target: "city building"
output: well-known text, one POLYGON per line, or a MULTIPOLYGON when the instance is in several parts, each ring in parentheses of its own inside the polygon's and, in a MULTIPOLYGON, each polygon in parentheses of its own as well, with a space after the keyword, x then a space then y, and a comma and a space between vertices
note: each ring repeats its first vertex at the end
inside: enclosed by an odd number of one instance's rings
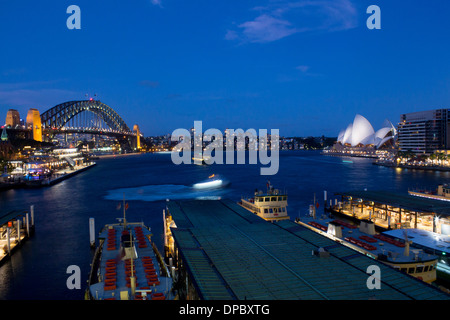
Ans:
POLYGON ((408 151, 416 153, 423 153, 430 154, 439 149, 450 149, 450 132, 449 128, 450 120, 450 109, 436 109, 426 111, 402 114, 398 126, 398 146, 400 151, 408 151))

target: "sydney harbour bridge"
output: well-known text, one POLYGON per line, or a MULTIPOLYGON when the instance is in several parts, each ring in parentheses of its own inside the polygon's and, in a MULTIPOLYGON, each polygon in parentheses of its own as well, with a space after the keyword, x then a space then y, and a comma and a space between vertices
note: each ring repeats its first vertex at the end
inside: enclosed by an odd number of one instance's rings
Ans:
POLYGON ((16 126, 14 118, 19 118, 18 111, 11 109, 8 111, 6 123, 8 130, 8 134, 14 134, 18 132, 26 132, 28 136, 37 141, 50 141, 55 136, 59 134, 75 133, 82 134, 90 134, 102 136, 107 136, 116 138, 121 145, 131 147, 131 149, 139 149, 141 134, 137 123, 131 130, 117 112, 107 105, 98 100, 91 99, 87 100, 70 101, 59 104, 42 113, 33 108, 29 109, 26 119, 25 126, 16 126))

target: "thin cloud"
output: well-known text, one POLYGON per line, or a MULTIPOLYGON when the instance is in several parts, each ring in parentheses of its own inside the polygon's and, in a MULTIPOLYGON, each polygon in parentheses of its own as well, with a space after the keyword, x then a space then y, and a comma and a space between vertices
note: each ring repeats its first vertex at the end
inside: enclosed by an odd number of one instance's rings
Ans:
POLYGON ((272 17, 271 15, 263 14, 259 16, 254 20, 246 22, 239 25, 239 29, 241 27, 243 36, 251 42, 269 42, 277 40, 298 32, 292 25, 289 21, 272 17))
POLYGON ((357 11, 349 0, 324 0, 322 1, 297 1, 293 2, 283 1, 269 4, 268 6, 261 6, 252 8, 252 11, 259 12, 258 16, 252 20, 238 24, 237 28, 228 30, 225 35, 225 40, 238 40, 242 42, 261 43, 265 43, 279 40, 297 33, 320 31, 332 32, 346 30, 357 27, 357 11))
POLYGON ((157 81, 143 80, 139 82, 139 85, 144 87, 155 88, 159 86, 161 84, 157 81))
POLYGON ((161 0, 150 0, 151 4, 159 6, 161 6, 161 0))
POLYGON ((309 69, 311 67, 304 65, 300 65, 296 67, 296 69, 302 71, 300 72, 306 73, 309 69))
POLYGON ((30 108, 51 107, 59 103, 73 99, 75 97, 80 97, 80 93, 64 89, 54 88, 55 83, 60 81, 35 81, 37 82, 15 83, 0 83, 0 105, 3 105, 7 107, 22 107, 30 108))

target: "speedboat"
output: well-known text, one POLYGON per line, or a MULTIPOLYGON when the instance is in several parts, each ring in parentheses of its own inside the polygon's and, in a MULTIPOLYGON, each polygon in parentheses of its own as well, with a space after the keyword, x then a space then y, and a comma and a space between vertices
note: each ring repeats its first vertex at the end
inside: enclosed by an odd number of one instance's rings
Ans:
POLYGON ((221 188, 225 187, 230 184, 228 180, 218 175, 214 174, 212 174, 205 180, 198 183, 193 184, 192 188, 201 190, 210 189, 214 189, 221 188))

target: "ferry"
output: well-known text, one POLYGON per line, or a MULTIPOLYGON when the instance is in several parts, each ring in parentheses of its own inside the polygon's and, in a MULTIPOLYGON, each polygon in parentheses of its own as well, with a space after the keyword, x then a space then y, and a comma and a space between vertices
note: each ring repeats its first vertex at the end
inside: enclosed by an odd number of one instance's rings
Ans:
POLYGON ((151 238, 152 234, 149 228, 141 223, 128 223, 124 217, 117 224, 106 224, 99 235, 99 244, 94 255, 85 296, 86 300, 174 300, 175 296, 172 286, 173 282, 168 269, 151 238))
POLYGON ((286 193, 274 188, 268 182, 267 187, 267 191, 265 192, 261 190, 256 190, 253 197, 247 198, 242 198, 238 204, 244 208, 252 212, 267 221, 275 222, 281 220, 290 219, 287 213, 287 206, 288 206, 286 193))
MULTIPOLYGON (((423 249, 426 252, 434 254, 438 256, 437 271, 437 275, 438 279, 441 279, 450 284, 450 235, 445 235, 426 230, 413 228, 406 229, 409 239, 415 247, 423 249)), ((392 237, 399 237, 403 229, 397 229, 384 232, 385 235, 392 237)))
POLYGON ((353 224, 324 214, 316 218, 315 211, 313 215, 309 214, 302 217, 297 218, 295 222, 309 229, 327 237, 341 244, 351 248, 363 254, 386 264, 400 271, 415 277, 427 283, 435 282, 437 278, 436 268, 437 270, 438 257, 437 255, 427 252, 420 248, 412 246, 412 242, 407 230, 403 230, 402 238, 383 233, 377 233, 373 222, 369 220, 361 220, 359 226, 353 224))
POLYGON ((450 186, 447 184, 443 184, 438 186, 437 190, 430 191, 424 190, 409 190, 408 192, 410 195, 427 198, 433 199, 437 200, 450 201, 450 186))

